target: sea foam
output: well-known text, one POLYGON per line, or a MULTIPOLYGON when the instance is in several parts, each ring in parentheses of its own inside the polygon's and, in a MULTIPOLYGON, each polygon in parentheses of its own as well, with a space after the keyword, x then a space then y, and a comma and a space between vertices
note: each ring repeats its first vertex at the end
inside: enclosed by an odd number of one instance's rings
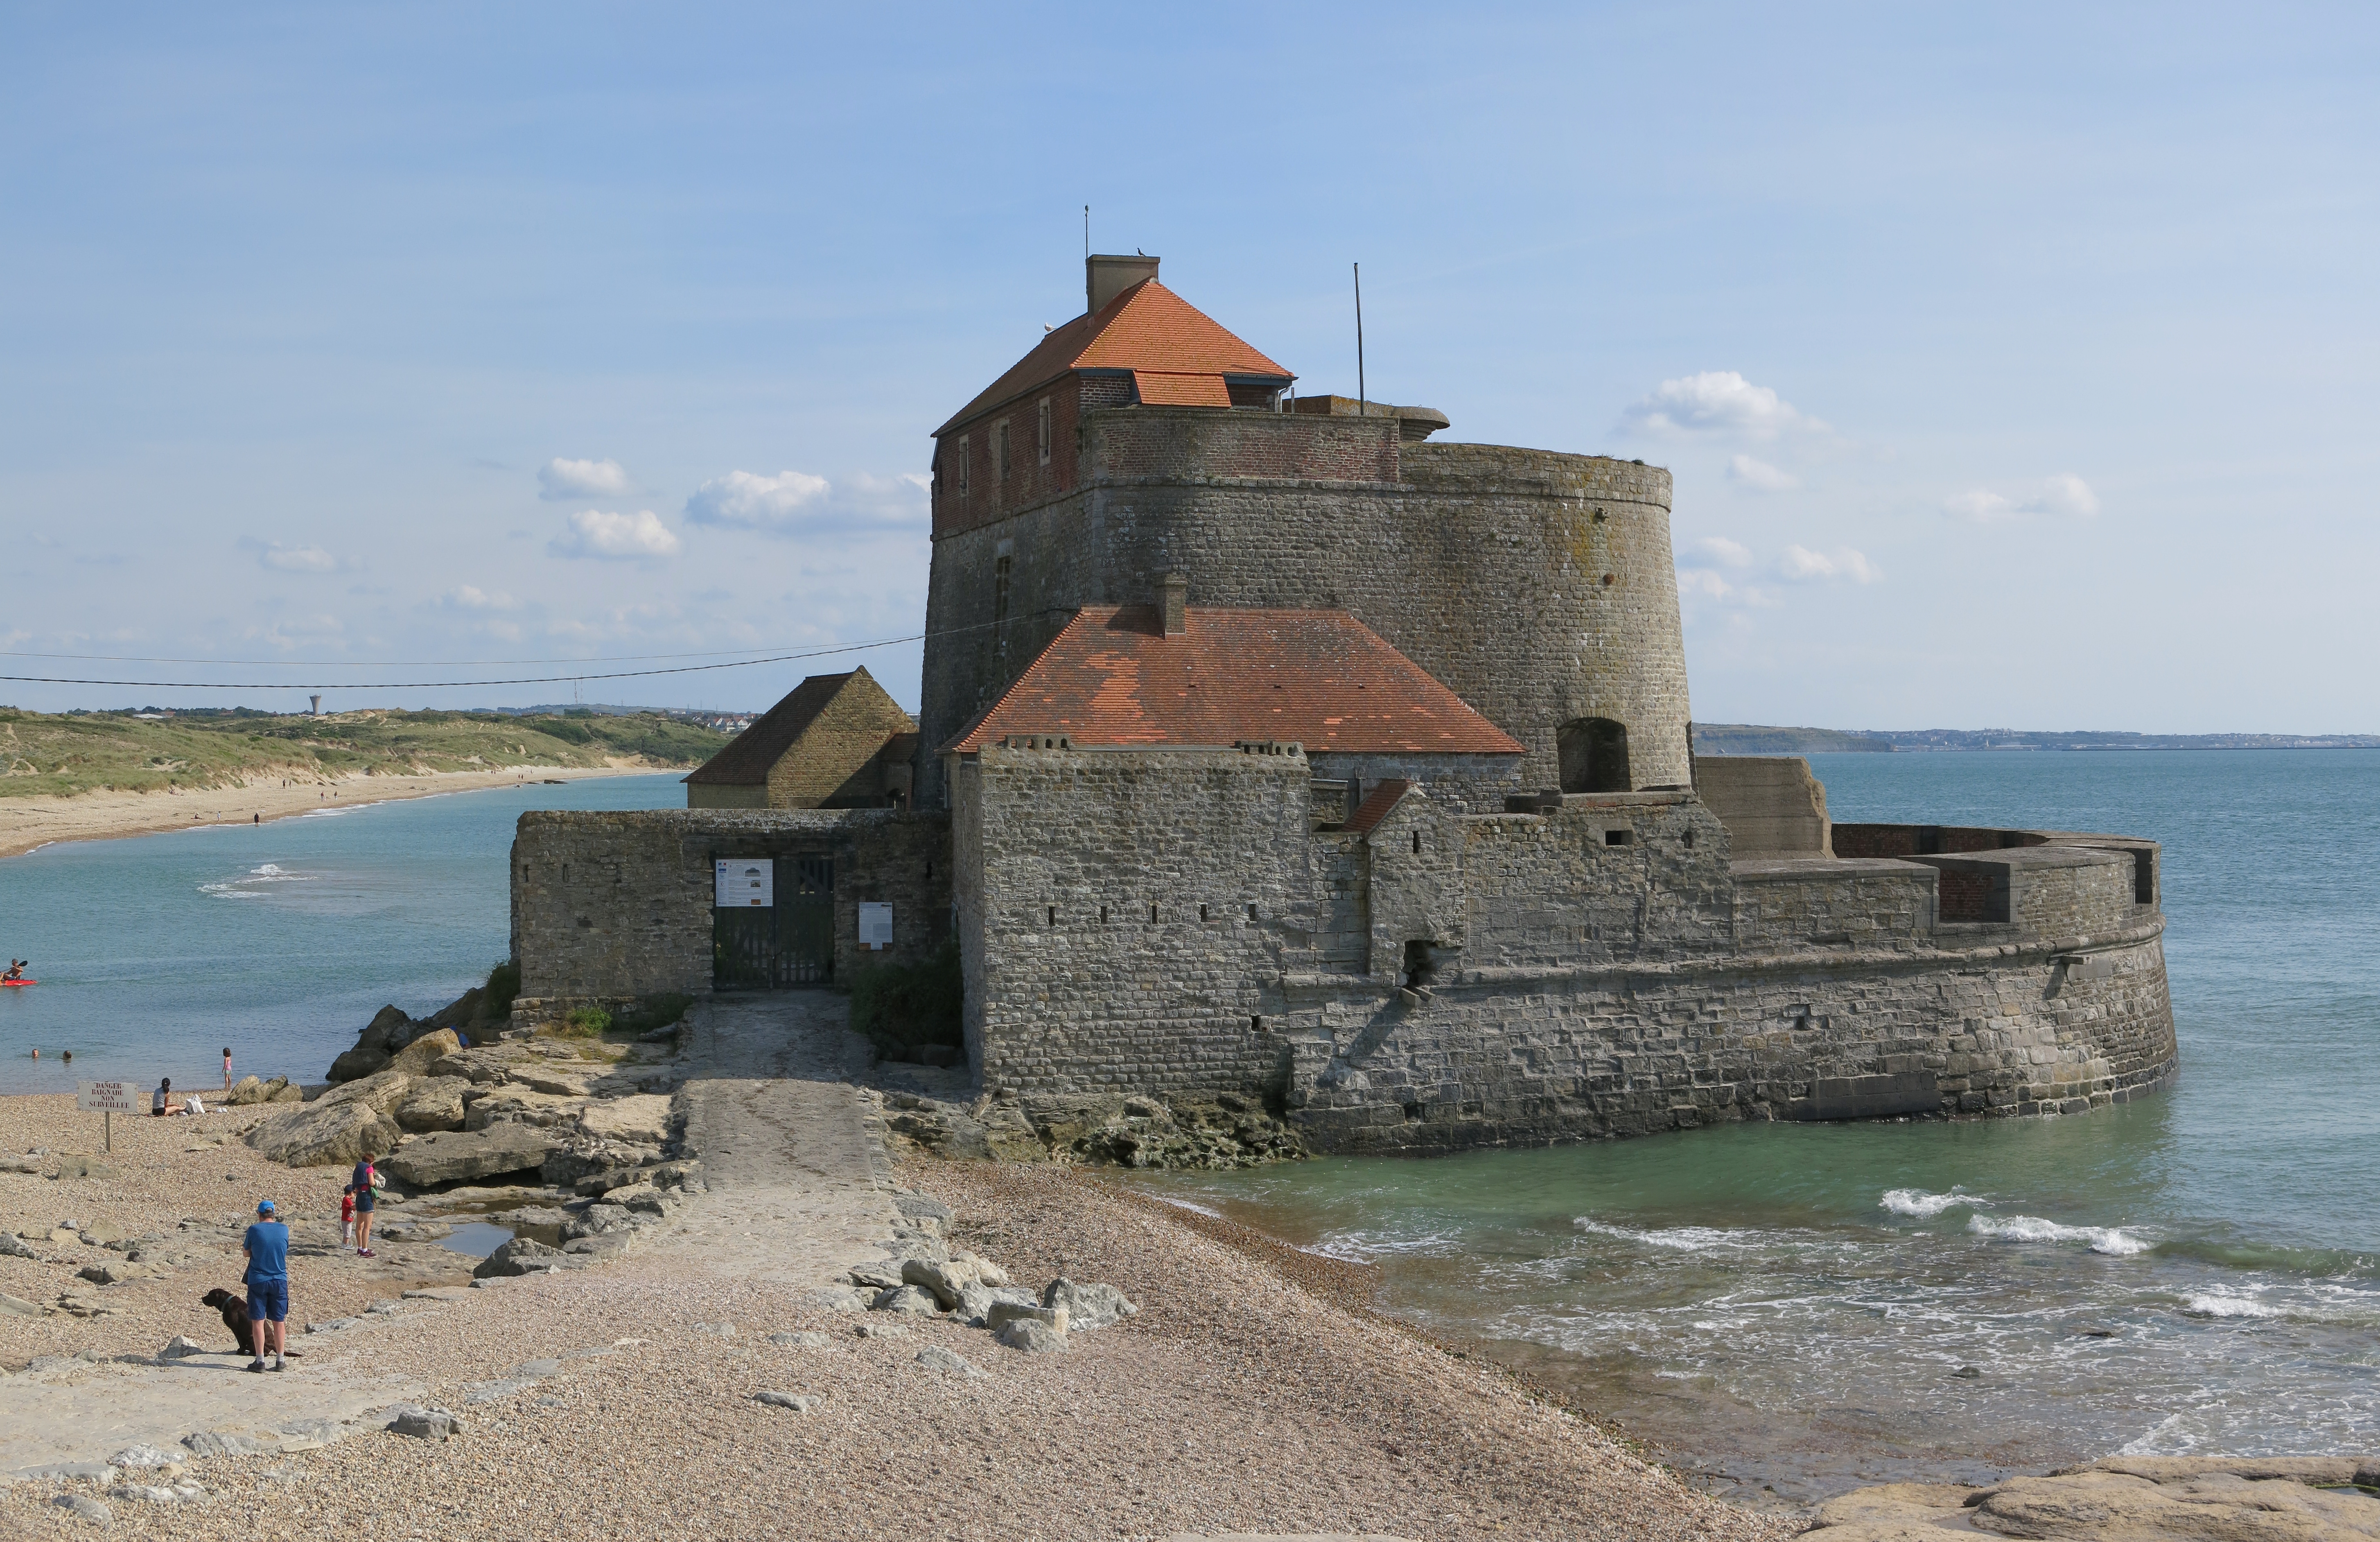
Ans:
POLYGON ((1999 1218, 1977 1215, 1970 1217, 1968 1230, 1974 1234, 2023 1242, 2086 1243, 2092 1251, 2110 1256, 2128 1257, 2149 1251, 2155 1244, 2118 1228, 2070 1226, 2038 1218, 2021 1216, 1999 1218))
POLYGON ((2269 1318, 2289 1316, 2287 1309, 2246 1297, 2227 1293, 2211 1293, 2192 1294, 2185 1298, 2184 1309, 2189 1315, 2220 1318, 2269 1318))
POLYGON ((1991 1203, 1988 1199, 1955 1192, 1937 1194, 1917 1189, 1902 1188, 1888 1191, 1880 1197, 1880 1207, 1896 1214, 1928 1220, 1954 1207, 1985 1208, 1991 1203))
POLYGON ((1696 1252, 1757 1246, 1763 1240, 1762 1234, 1754 1231, 1692 1226, 1653 1229, 1634 1229, 1601 1223, 1586 1217, 1575 1218, 1573 1224, 1583 1232, 1680 1251, 1696 1252))

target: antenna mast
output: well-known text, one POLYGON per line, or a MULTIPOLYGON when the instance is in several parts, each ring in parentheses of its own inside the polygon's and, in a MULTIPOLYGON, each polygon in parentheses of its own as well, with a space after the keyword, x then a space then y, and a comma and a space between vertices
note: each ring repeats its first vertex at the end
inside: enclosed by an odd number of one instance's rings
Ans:
POLYGON ((1368 416, 1365 381, 1364 353, 1360 285, 1360 262, 1353 263, 1359 379, 1359 416, 1368 416))

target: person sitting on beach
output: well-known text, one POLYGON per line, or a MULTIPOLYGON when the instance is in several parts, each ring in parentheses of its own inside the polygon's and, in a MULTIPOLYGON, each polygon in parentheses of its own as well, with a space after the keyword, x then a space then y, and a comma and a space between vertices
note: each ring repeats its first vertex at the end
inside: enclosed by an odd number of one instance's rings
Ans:
POLYGON ((152 1117, 164 1117, 168 1114, 171 1092, 170 1078, 163 1078, 152 1095, 152 1117))

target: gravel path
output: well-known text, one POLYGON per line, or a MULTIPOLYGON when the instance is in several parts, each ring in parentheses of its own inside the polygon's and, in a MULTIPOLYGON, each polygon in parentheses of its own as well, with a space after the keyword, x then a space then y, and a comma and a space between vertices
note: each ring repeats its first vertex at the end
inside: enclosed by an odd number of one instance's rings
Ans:
MULTIPOLYGON (((160 1537, 643 1537, 1160 1538, 1248 1532, 1423 1537, 1772 1537, 1792 1528, 1696 1495, 1487 1366, 1455 1357, 1339 1305, 1362 1293, 1360 1276, 1203 1235, 1160 1207, 1063 1169, 925 1164, 889 1170, 866 1135, 864 1108, 833 1081, 844 1049, 832 1018, 795 1025, 724 1018, 690 1099, 713 1189, 635 1253, 604 1266, 410 1301, 364 1326, 314 1338, 304 1376, 357 1387, 388 1377, 420 1383, 422 1401, 458 1412, 465 1433, 444 1443, 368 1429, 310 1451, 196 1460, 178 1477, 204 1495, 169 1502, 115 1500, 115 1522, 160 1537), (838 1315, 815 1297, 825 1269, 888 1230, 893 1182, 938 1196, 955 1209, 957 1237, 1034 1285, 1054 1273, 1120 1285, 1142 1310, 1115 1327, 1074 1332, 1063 1353, 1026 1355, 946 1319, 838 1315), (982 1375, 920 1364, 920 1350, 952 1351, 982 1375), (807 1413, 759 1403, 761 1390, 813 1399, 807 1413), (759 1069, 795 1072, 789 1085, 749 1086, 759 1069), (795 1330, 824 1335, 817 1343, 771 1341, 795 1330)), ((89 1536, 95 1526, 55 1503, 97 1487, 40 1479, 0 1489, 0 1536, 89 1536)), ((76 1324, 73 1333, 149 1352, 163 1321, 131 1315, 76 1324)), ((301 1259, 298 1293, 342 1288, 334 1261, 301 1259)), ((12 1211, 28 1182, 54 1209, 64 1183, 11 1177, 0 1196, 12 1211)), ((21 1151, 18 1121, 43 1113, 0 1109, 0 1142, 21 1151)), ((178 1180, 140 1171, 127 1151, 127 1193, 178 1180)), ((48 1317, 6 1332, 63 1332, 48 1317)))

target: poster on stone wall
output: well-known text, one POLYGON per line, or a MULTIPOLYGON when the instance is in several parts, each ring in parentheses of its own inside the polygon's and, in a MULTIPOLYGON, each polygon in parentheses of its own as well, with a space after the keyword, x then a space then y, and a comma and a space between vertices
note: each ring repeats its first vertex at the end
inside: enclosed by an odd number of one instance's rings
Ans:
POLYGON ((722 908, 770 907, 773 905, 773 862, 766 858, 752 859, 715 859, 715 906, 722 908))
POLYGON ((859 944, 864 948, 874 950, 889 948, 892 941, 892 905, 882 903, 862 903, 857 906, 859 944))

